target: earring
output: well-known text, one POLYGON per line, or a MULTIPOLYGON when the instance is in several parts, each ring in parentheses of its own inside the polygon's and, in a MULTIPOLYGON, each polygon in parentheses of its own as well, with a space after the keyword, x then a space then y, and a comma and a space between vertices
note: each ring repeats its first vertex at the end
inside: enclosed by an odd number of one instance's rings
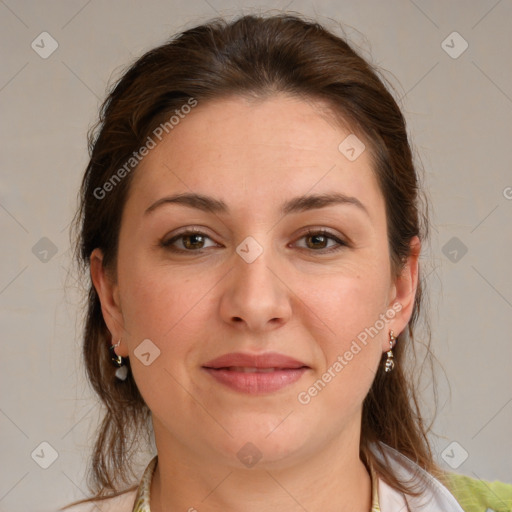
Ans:
POLYGON ((394 369, 395 363, 393 358, 393 354, 392 350, 393 346, 393 343, 396 339, 392 330, 391 329, 389 333, 390 337, 390 348, 388 352, 387 353, 387 358, 385 362, 385 372, 390 372, 394 369))
POLYGON ((114 345, 110 345, 109 349, 112 363, 117 369, 115 375, 118 379, 122 381, 126 380, 128 373, 128 367, 126 364, 126 359, 121 356, 117 355, 114 348, 119 347, 121 339, 114 345))

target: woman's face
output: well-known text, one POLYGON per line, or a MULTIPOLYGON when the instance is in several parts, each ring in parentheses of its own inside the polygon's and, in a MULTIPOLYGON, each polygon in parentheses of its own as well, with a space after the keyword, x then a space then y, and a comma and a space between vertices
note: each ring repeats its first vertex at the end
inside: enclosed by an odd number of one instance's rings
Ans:
POLYGON ((351 134, 333 123, 316 105, 282 94, 256 103, 236 97, 198 105, 140 162, 123 213, 119 242, 116 282, 110 282, 101 266, 101 253, 96 250, 91 259, 92 276, 101 298, 104 316, 115 341, 122 339, 116 353, 129 357, 136 384, 152 412, 157 446, 173 448, 183 453, 233 466, 255 462, 270 468, 283 467, 337 443, 358 453, 362 403, 374 379, 383 352, 389 349, 389 329, 399 335, 410 318, 416 286, 419 243, 400 279, 391 276, 384 200, 370 166, 369 152, 354 144, 353 137, 338 147, 351 134), (343 195, 354 199, 339 201, 343 195))

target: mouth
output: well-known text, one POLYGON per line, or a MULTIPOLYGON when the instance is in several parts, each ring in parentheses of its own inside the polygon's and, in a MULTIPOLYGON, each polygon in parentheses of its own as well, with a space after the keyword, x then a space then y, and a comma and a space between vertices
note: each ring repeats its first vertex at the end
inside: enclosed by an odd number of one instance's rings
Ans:
POLYGON ((276 353, 258 354, 231 353, 220 357, 206 363, 202 368, 218 383, 239 392, 250 394, 262 394, 275 392, 298 381, 310 367, 298 360, 276 353))
POLYGON ((300 368, 281 368, 275 367, 265 368, 249 367, 235 366, 230 367, 209 368, 215 370, 221 370, 237 372, 246 373, 269 373, 279 371, 299 369, 300 368))

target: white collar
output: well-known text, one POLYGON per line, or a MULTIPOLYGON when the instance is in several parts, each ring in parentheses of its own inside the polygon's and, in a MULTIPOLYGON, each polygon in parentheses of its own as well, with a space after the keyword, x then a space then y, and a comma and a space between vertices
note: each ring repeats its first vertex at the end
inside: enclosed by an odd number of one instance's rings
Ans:
MULTIPOLYGON (((416 484, 423 485, 424 491, 418 498, 403 494, 396 490, 379 478, 378 490, 379 494, 379 503, 381 512, 464 512, 457 500, 441 482, 427 472, 417 464, 390 446, 380 442, 379 444, 384 450, 394 475, 400 480, 416 484)), ((373 453, 380 461, 384 461, 379 451, 371 447, 373 453)))

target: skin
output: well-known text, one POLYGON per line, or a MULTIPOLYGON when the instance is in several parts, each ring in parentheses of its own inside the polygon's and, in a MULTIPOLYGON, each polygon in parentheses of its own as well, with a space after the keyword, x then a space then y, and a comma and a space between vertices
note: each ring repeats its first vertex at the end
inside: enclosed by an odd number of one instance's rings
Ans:
POLYGON ((130 358, 134 378, 152 414, 159 461, 151 486, 151 511, 171 510, 226 511, 370 511, 371 479, 359 456, 362 403, 370 388, 382 356, 389 348, 389 329, 398 335, 409 322, 416 292, 420 243, 417 237, 411 240, 411 254, 400 277, 391 278, 384 200, 372 171, 368 150, 351 163, 337 148, 350 132, 329 118, 323 105, 281 94, 257 102, 235 96, 199 105, 144 158, 136 172, 122 218, 116 276, 111 276, 103 266, 99 248, 91 256, 91 275, 101 300, 104 317, 114 341, 121 340, 116 353, 130 358), (299 359, 311 368, 297 382, 268 395, 244 395, 218 383, 200 367, 212 358, 235 351, 255 353, 274 351, 299 359), (307 406, 298 402, 297 394, 310 388, 359 335, 395 304, 402 308, 307 406), (278 211, 283 202, 299 195, 337 191, 358 198, 368 213, 350 205, 335 205, 284 216, 278 211), (145 215, 145 209, 164 196, 193 191, 225 201, 232 213, 209 213, 183 205, 166 204, 145 215), (335 252, 325 253, 337 243, 305 236, 305 227, 324 228, 349 244, 335 252), (250 235, 264 250, 253 263, 246 263, 235 250, 250 235), (149 339, 162 351, 148 367, 133 354, 143 339, 149 339), (207 238, 178 239, 173 246, 189 253, 176 253, 158 244, 195 225, 207 238), (263 458, 250 469, 236 455, 247 442, 254 443, 263 458))

